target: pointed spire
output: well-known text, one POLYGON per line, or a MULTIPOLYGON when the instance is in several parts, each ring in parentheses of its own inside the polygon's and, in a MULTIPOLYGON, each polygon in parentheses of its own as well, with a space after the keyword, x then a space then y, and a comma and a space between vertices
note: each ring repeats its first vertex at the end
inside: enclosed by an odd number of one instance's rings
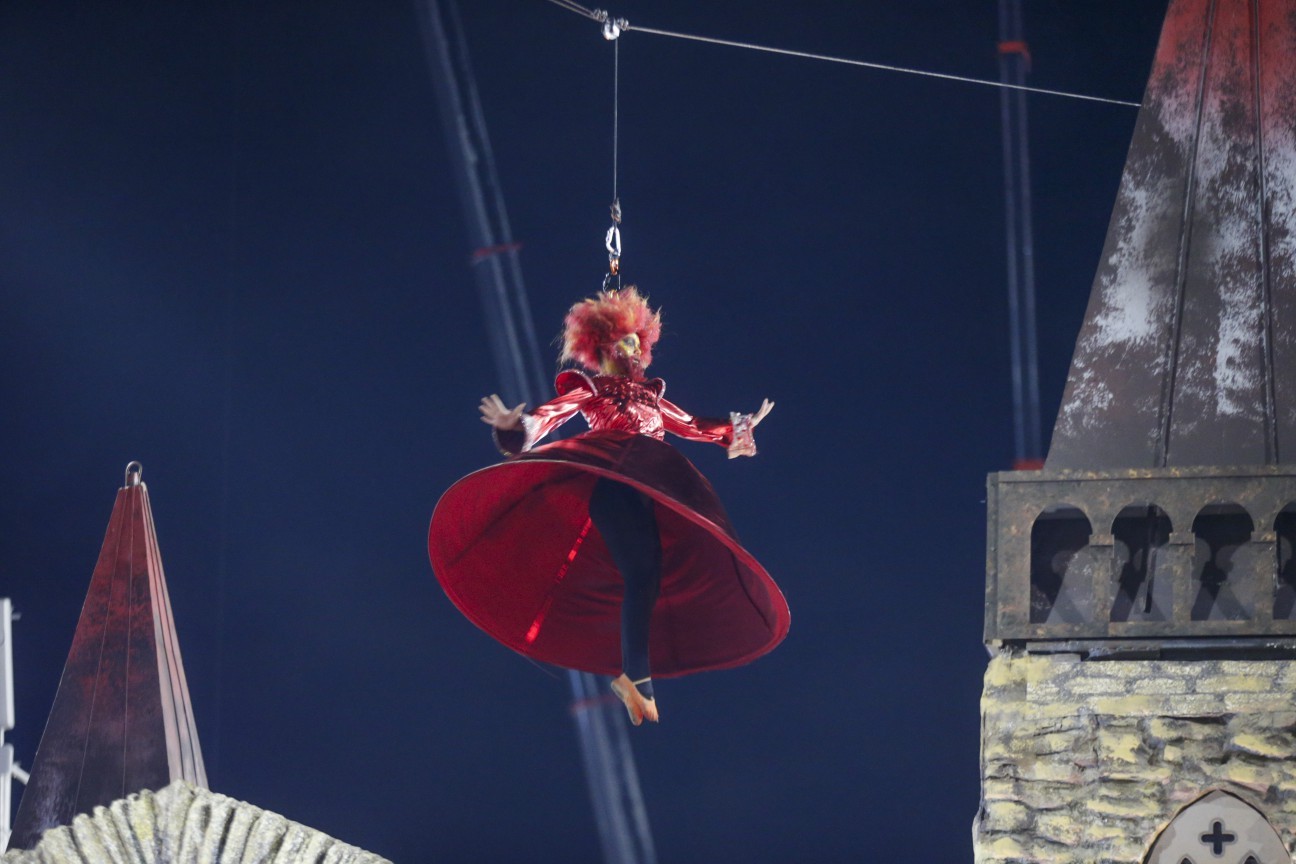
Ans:
POLYGON ((15 822, 10 848, 32 848, 47 828, 69 824, 73 817, 143 789, 160 790, 178 778, 205 789, 206 778, 147 493, 139 463, 132 462, 126 469, 126 485, 119 490, 51 713, 41 740, 15 822))
POLYGON ((1047 469, 1085 469, 1273 464, 1296 461, 1296 0, 1173 0, 1167 15, 1054 432, 1047 469))

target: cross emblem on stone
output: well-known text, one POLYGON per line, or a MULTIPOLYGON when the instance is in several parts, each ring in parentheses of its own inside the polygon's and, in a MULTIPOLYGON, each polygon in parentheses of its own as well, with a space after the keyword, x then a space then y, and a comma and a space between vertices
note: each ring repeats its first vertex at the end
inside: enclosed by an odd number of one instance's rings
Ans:
POLYGON ((1295 864, 1281 837, 1261 812, 1234 795, 1217 789, 1207 793, 1179 812, 1164 829, 1143 861, 1147 864, 1225 864, 1295 864))
POLYGON ((1224 844, 1233 842, 1237 839, 1235 834, 1223 832, 1223 822, 1216 819, 1213 823, 1211 832, 1200 835, 1200 839, 1203 844, 1211 846, 1213 855, 1217 857, 1222 856, 1224 844))

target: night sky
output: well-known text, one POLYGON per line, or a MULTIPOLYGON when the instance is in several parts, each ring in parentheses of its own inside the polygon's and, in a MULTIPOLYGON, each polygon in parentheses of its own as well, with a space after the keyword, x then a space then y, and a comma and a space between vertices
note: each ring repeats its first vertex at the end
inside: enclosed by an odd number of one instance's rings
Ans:
MULTIPOLYGON (((50 1, 0 5, 0 379, 4 490, 0 500, 0 594, 15 601, 16 758, 30 766, 126 462, 143 462, 211 786, 401 862, 597 862, 600 853, 562 673, 529 664, 475 629, 442 594, 426 559, 426 528, 437 497, 460 476, 497 459, 475 404, 498 387, 469 263, 470 247, 412 2, 67 3, 50 1)), ((720 448, 677 442, 717 488, 741 537, 783 588, 793 614, 787 642, 752 666, 658 683, 662 725, 630 731, 661 862, 969 861, 977 800, 986 473, 1009 468, 1013 458, 998 90, 674 40, 632 31, 621 38, 619 191, 624 209, 624 273, 665 310, 655 366, 675 402, 700 415, 778 405, 758 431, 759 457, 728 462, 720 448)), ((593 23, 540 0, 460 0, 465 28, 536 322, 548 351, 568 305, 600 287, 611 184, 612 48, 593 23)), ((1136 116, 1135 109, 1035 95, 1030 98, 1043 417, 1051 429, 1136 116)), ((995 79, 996 3, 949 0, 794 2, 627 0, 611 12, 648 26, 995 79)), ((1026 2, 1034 85, 1138 101, 1151 65, 1163 2, 1026 2)))

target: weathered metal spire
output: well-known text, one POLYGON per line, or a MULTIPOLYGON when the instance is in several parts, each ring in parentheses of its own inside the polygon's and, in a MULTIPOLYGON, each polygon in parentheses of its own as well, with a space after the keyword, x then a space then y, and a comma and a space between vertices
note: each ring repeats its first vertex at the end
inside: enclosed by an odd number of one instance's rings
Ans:
POLYGON ((47 828, 70 823, 73 817, 141 790, 160 790, 178 778, 205 789, 207 782, 173 619, 147 491, 137 462, 127 466, 125 486, 119 490, 51 713, 41 740, 15 822, 11 848, 32 848, 47 828))
POLYGON ((1291 0, 1173 0, 1167 15, 1045 466, 1049 470, 1280 464, 1296 455, 1296 3, 1291 0))

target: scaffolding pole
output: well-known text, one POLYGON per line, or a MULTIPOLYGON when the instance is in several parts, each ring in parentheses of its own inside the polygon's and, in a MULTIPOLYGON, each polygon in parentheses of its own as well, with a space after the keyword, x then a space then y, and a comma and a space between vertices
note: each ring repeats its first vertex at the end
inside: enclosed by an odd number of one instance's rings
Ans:
MULTIPOLYGON (((1005 88, 1000 90, 1001 134, 1004 170, 1005 226, 1014 420, 1014 469, 1042 468, 1043 454, 1040 416, 1032 212, 1026 93, 1022 90, 1005 88)), ((1001 82, 1017 87, 1025 86, 1030 66, 1030 54, 1024 35, 1021 0, 998 0, 999 36, 998 51, 1001 82)))
POLYGON ((0 598, 0 854, 7 850, 12 828, 12 805, 11 800, 12 784, 15 778, 25 778, 25 773, 15 765, 13 745, 4 742, 5 733, 13 729, 15 721, 13 682, 12 641, 12 626, 13 614, 11 600, 7 598, 0 598))

